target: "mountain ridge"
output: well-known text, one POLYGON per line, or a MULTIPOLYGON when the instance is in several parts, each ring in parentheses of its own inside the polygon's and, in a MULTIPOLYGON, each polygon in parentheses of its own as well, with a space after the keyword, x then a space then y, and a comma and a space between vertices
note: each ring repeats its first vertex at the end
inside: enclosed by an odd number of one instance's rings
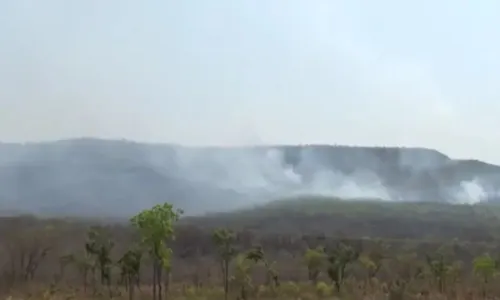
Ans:
POLYGON ((346 198, 372 198, 395 201, 437 201, 465 203, 490 200, 495 201, 500 187, 500 166, 473 159, 456 160, 434 149, 414 147, 377 147, 330 145, 278 145, 223 147, 214 146, 202 147, 190 147, 173 144, 143 143, 124 140, 112 140, 87 138, 36 143, 0 143, 0 210, 53 215, 92 215, 127 216, 156 203, 168 201, 192 214, 216 211, 225 211, 298 194, 318 194, 346 198))

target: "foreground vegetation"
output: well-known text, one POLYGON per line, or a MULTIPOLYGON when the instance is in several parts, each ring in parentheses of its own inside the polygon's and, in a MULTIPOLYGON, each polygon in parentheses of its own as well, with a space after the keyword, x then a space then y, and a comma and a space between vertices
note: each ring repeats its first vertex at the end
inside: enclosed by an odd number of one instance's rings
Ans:
POLYGON ((149 299, 474 299, 494 299, 500 295, 500 241, 497 237, 500 227, 500 209, 493 205, 478 205, 474 206, 421 203, 344 202, 327 199, 300 199, 292 201, 283 201, 246 211, 193 218, 180 218, 183 213, 167 203, 139 213, 126 224, 86 223, 82 221, 55 219, 40 220, 29 216, 0 219, 1 255, 0 292, 11 299, 94 299, 98 298, 149 299))

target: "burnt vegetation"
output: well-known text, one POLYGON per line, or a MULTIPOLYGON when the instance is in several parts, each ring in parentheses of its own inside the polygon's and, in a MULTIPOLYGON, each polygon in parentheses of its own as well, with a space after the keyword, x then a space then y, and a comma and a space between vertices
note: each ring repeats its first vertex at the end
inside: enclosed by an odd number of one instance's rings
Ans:
POLYGON ((199 217, 182 217, 183 212, 168 203, 140 212, 128 222, 94 222, 70 219, 43 219, 30 216, 4 217, 0 220, 1 252, 0 291, 14 299, 64 299, 79 298, 97 299, 362 299, 492 299, 500 296, 500 235, 500 207, 494 204, 456 205, 437 203, 399 203, 347 201, 325 198, 299 198, 279 201, 251 209, 199 217))

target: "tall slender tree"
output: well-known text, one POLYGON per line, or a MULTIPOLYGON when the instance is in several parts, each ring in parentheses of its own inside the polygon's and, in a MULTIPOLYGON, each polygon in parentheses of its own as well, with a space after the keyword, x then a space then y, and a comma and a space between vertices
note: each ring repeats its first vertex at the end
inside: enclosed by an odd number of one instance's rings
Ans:
POLYGON ((135 286, 139 286, 140 282, 140 272, 142 256, 142 250, 139 248, 132 248, 127 251, 117 262, 120 268, 121 274, 121 282, 125 284, 125 286, 129 293, 129 300, 133 300, 135 292, 135 286))
POLYGON ((316 285, 324 264, 325 264, 327 256, 323 247, 319 246, 316 248, 308 248, 304 255, 304 259, 306 263, 308 271, 308 279, 312 282, 315 287, 316 285))
POLYGON ((101 227, 93 226, 89 231, 87 235, 87 241, 85 245, 85 249, 89 255, 93 258, 95 267, 99 270, 100 279, 101 285, 106 285, 110 294, 111 294, 111 268, 112 264, 111 255, 111 251, 114 246, 114 242, 110 238, 109 234, 101 227))
POLYGON ((237 254, 236 250, 234 246, 235 240, 235 234, 231 230, 225 229, 218 229, 213 232, 212 238, 217 248, 220 259, 221 271, 222 271, 225 300, 227 300, 229 291, 229 266, 231 261, 237 254))
POLYGON ((168 246, 168 242, 174 238, 174 225, 179 219, 183 210, 174 210, 173 205, 166 203, 156 205, 152 208, 143 211, 131 218, 131 222, 139 231, 142 237, 142 243, 149 248, 149 253, 153 259, 153 299, 162 299, 162 278, 163 270, 170 270, 171 264, 171 258, 172 250, 168 246))
POLYGON ((337 292, 340 292, 343 283, 346 277, 346 269, 348 265, 356 261, 359 256, 359 252, 356 251, 350 246, 341 243, 331 251, 328 256, 329 267, 328 268, 328 275, 335 285, 337 292))

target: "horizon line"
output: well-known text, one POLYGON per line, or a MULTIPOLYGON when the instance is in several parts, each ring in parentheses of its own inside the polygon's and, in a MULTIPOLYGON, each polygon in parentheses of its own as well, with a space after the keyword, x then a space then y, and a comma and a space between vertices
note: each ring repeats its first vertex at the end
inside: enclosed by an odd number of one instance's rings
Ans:
POLYGON ((182 148, 203 149, 225 149, 254 148, 277 147, 327 147, 350 148, 394 149, 419 150, 434 151, 452 160, 471 161, 477 161, 496 166, 500 166, 500 165, 473 157, 463 158, 453 158, 444 152, 434 148, 411 145, 367 145, 359 144, 355 145, 351 144, 333 143, 277 143, 275 144, 271 143, 227 145, 212 145, 208 144, 204 145, 199 145, 185 144, 173 142, 166 142, 144 141, 128 138, 119 138, 88 136, 81 136, 79 137, 70 137, 55 139, 47 139, 13 142, 4 141, 0 140, 0 145, 20 145, 27 146, 39 144, 51 144, 68 142, 81 141, 121 142, 123 143, 149 145, 154 146, 169 146, 182 148))

